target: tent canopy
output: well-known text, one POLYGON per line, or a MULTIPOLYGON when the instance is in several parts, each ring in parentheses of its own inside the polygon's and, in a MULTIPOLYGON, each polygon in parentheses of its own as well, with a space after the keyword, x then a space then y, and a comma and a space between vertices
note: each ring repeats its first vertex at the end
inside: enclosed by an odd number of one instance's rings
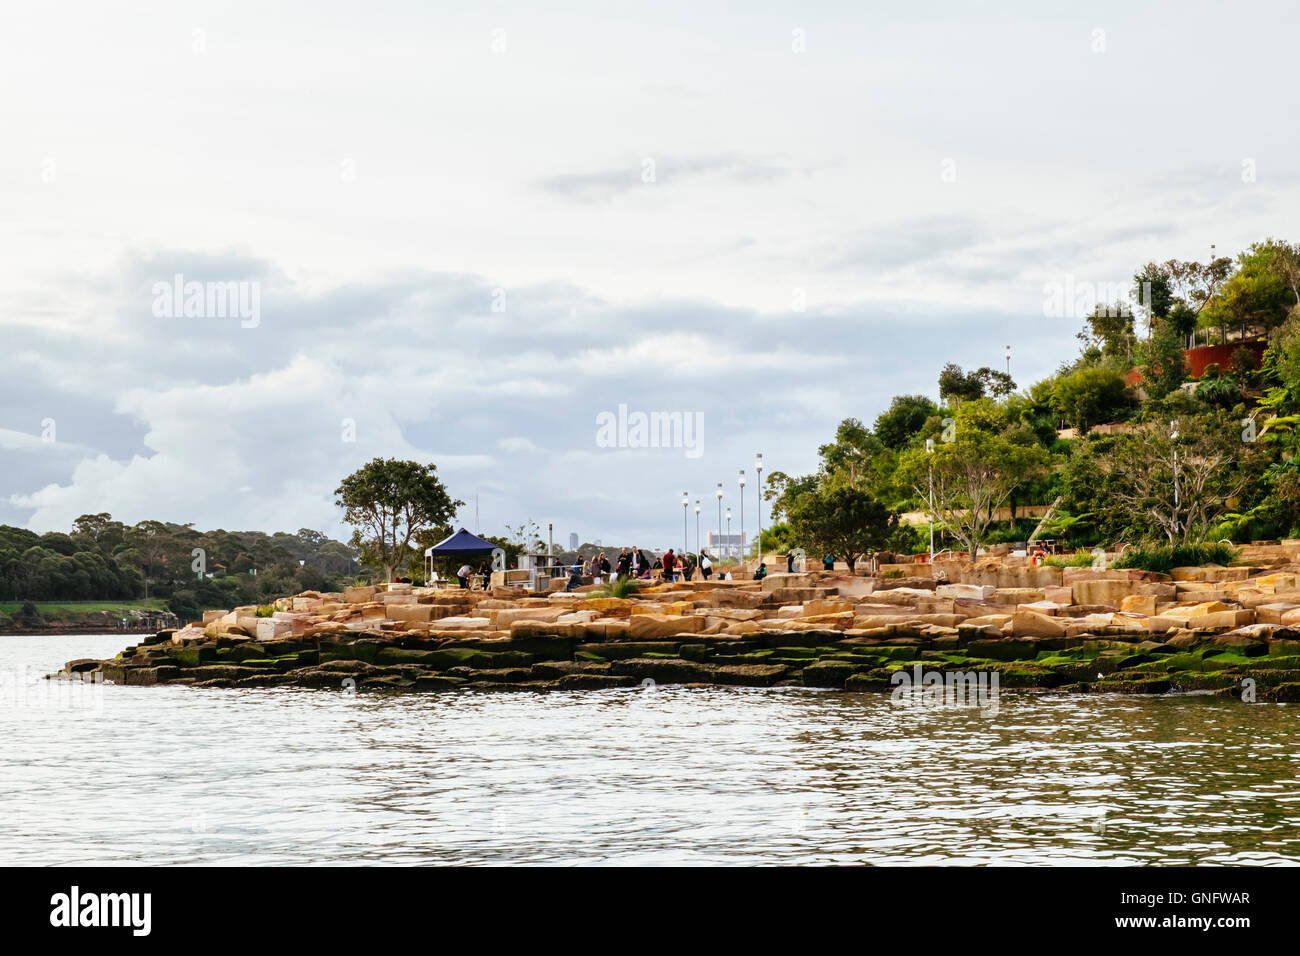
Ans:
POLYGON ((498 546, 475 535, 462 528, 438 543, 426 549, 424 553, 426 557, 438 555, 451 556, 488 553, 498 546))

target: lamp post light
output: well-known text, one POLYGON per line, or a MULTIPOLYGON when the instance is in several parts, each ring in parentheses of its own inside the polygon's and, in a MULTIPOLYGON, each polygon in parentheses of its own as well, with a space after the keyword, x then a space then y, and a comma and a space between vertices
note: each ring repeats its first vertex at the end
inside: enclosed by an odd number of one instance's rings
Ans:
POLYGON ((726 510, 727 534, 726 540, 727 544, 727 553, 729 557, 734 557, 734 546, 730 541, 730 527, 732 515, 730 506, 726 510))
POLYGON ((1006 363, 1007 373, 1009 377, 1010 375, 1011 347, 1008 343, 1006 346, 1006 363))
POLYGON ((683 547, 682 551, 683 555, 688 551, 687 512, 689 501, 689 493, 684 491, 682 496, 683 514, 683 547))
POLYGON ((695 503, 696 529, 696 553, 698 556, 700 541, 700 520, 701 506, 700 501, 698 498, 695 503))
POLYGON ((718 505, 718 529, 719 543, 721 543, 722 527, 722 508, 723 490, 722 483, 718 481, 715 492, 718 505))
MULTIPOLYGON (((932 459, 928 462, 929 482, 929 508, 930 526, 929 549, 930 553, 929 560, 932 567, 934 556, 934 519, 933 492, 933 476, 932 459)), ((934 449, 934 439, 929 437, 926 441, 926 451, 928 456, 932 456, 934 449)))
POLYGON ((758 544, 757 551, 759 564, 763 561, 761 534, 762 528, 762 505, 761 474, 763 467, 763 457, 762 453, 757 453, 755 461, 756 479, 758 498, 758 544))
POLYGON ((744 490, 746 482, 744 469, 740 469, 739 474, 740 502, 740 521, 741 549, 742 569, 745 561, 744 548, 744 525, 743 512, 744 490))

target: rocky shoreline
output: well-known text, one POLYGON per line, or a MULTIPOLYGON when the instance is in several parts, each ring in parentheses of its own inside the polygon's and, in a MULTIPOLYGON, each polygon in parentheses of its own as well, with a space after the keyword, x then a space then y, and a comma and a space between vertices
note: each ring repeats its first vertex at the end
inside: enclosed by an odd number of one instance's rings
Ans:
POLYGON ((73 660, 52 677, 132 685, 186 685, 197 688, 300 687, 364 691, 563 690, 632 687, 646 683, 767 687, 798 686, 858 691, 895 689, 904 674, 991 675, 998 687, 1139 694, 1202 693, 1263 701, 1300 701, 1300 565, 1281 547, 1260 547, 1250 554, 1251 566, 1175 569, 1173 574, 1032 566, 1020 558, 884 567, 872 578, 831 571, 771 576, 761 581, 701 581, 645 586, 626 598, 605 597, 595 590, 535 594, 505 587, 483 592, 413 588, 350 588, 339 594, 306 593, 277 601, 274 615, 260 618, 253 607, 206 613, 202 623, 157 632, 110 660, 73 660))

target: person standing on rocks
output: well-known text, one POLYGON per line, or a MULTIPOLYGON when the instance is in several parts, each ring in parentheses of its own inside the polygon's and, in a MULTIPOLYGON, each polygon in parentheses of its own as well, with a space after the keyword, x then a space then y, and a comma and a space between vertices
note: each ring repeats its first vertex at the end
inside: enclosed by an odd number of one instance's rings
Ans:
POLYGON ((636 546, 632 547, 629 558, 630 560, 630 575, 635 578, 640 575, 642 568, 642 564, 639 551, 636 546))
POLYGON ((618 559, 617 568, 617 573, 620 578, 625 578, 628 576, 631 564, 631 558, 627 548, 623 548, 618 559))
POLYGON ((709 580, 711 575, 712 563, 706 551, 701 551, 700 554, 699 566, 704 580, 709 580))
POLYGON ((676 580, 675 572, 676 568, 676 557, 671 547, 664 555, 662 559, 663 577, 665 581, 672 582, 676 580))

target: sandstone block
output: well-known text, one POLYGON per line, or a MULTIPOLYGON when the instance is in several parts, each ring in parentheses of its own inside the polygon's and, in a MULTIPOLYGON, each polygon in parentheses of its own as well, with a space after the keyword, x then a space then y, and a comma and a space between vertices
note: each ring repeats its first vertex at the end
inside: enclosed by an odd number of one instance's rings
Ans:
POLYGON ((660 614, 633 615, 629 620, 629 636, 631 640, 660 639, 673 636, 680 633, 694 633, 703 631, 707 622, 705 617, 697 615, 676 616, 660 614))
POLYGON ((1011 617, 1009 633, 1016 637, 1028 636, 1033 637, 1063 637, 1066 632, 1066 621, 1028 610, 1019 610, 1011 617))
POLYGON ((259 641, 266 640, 272 640, 293 635, 293 627, 291 621, 279 620, 272 618, 261 618, 257 621, 255 635, 259 641))
POLYGON ((935 596, 942 598, 963 599, 970 599, 986 601, 991 599, 997 588, 990 585, 964 584, 939 584, 935 590, 935 596))
POLYGON ((1121 606, 1123 599, 1133 593, 1135 582, 1126 579, 1109 579, 1078 580, 1072 583, 1073 604, 1086 605, 1103 605, 1117 608, 1121 606))
POLYGON ((1145 594, 1135 594, 1124 597, 1121 603, 1121 611, 1142 614, 1150 617, 1156 615, 1156 606, 1157 600, 1155 595, 1145 594))

